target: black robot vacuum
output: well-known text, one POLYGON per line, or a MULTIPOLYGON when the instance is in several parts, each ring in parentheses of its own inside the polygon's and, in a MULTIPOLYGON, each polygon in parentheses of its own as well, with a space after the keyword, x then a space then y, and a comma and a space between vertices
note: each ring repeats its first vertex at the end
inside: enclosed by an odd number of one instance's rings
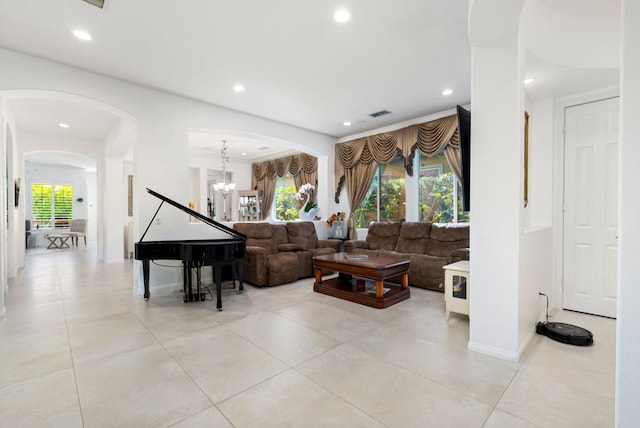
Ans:
POLYGON ((536 333, 546 336, 553 340, 571 345, 582 346, 588 346, 593 344, 593 335, 590 331, 578 326, 559 322, 548 322, 548 297, 543 293, 538 293, 547 299, 547 307, 546 322, 538 322, 536 329, 536 333))
POLYGON ((591 332, 583 328, 574 325, 558 322, 539 322, 536 327, 536 333, 539 334, 544 335, 552 339, 563 343, 580 346, 587 346, 593 344, 593 336, 591 332))

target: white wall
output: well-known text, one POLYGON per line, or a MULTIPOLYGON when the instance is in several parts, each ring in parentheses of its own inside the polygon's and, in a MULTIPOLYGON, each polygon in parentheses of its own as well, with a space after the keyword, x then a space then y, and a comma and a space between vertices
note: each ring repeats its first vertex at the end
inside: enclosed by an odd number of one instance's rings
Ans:
POLYGON ((517 35, 509 35, 501 40, 500 47, 472 47, 472 65, 471 180, 473 184, 471 188, 470 271, 472 284, 470 299, 470 349, 507 359, 517 360, 519 347, 518 326, 519 307, 518 300, 519 287, 520 211, 522 204, 522 145, 524 116, 519 49, 517 35))
MULTIPOLYGON (((22 188, 19 197, 19 206, 15 206, 14 182, 18 178, 23 179, 23 169, 18 160, 17 135, 14 115, 6 107, 4 98, 0 95, 0 190, 0 215, 2 216, 0 230, 0 319, 4 318, 6 312, 5 303, 8 287, 8 278, 15 277, 18 269, 24 265, 25 230, 24 225, 24 200, 22 188), (13 251, 6 250, 13 247, 13 251)), ((24 182, 20 186, 24 188, 24 182)))
MULTIPOLYGON (((0 227, 0 246, 6 251, 0 251, 0 319, 4 319, 6 311, 5 300, 7 288, 7 253, 6 249, 9 247, 7 239, 7 232, 6 227, 0 227)), ((6 150, 7 141, 5 115, 3 100, 0 93, 0 163, 3 164, 0 171, 4 172, 0 176, 0 189, 6 189, 6 174, 5 174, 6 150)), ((3 190, 0 195, 0 214, 4 219, 7 208, 7 203, 3 190)))
POLYGON ((519 345, 521 349, 525 346, 536 322, 544 319, 546 308, 546 299, 538 293, 544 293, 550 300, 550 307, 554 306, 554 259, 561 256, 561 242, 554 244, 553 211, 554 194, 562 191, 562 177, 555 176, 554 147, 563 143, 555 140, 554 99, 545 99, 528 105, 529 119, 529 197, 527 207, 522 207, 522 232, 520 262, 520 318, 519 337, 524 338, 519 345))
POLYGON ((640 223, 637 216, 640 211, 640 198, 637 197, 640 186, 640 169, 637 161, 640 157, 640 81, 640 46, 637 42, 640 38, 640 1, 622 0, 623 41, 622 43, 621 106, 620 181, 619 217, 618 306, 616 368, 616 427, 640 427, 640 411, 638 411, 638 391, 640 391, 640 370, 637 365, 640 360, 640 312, 637 307, 640 300, 640 288, 637 283, 640 276, 640 264, 638 260, 638 242, 640 242, 640 223))
POLYGON ((530 116, 529 125, 529 201, 525 210, 528 214, 524 221, 525 227, 550 227, 552 223, 552 210, 554 182, 557 182, 557 177, 554 177, 553 159, 554 135, 554 105, 552 99, 546 99, 533 103, 527 107, 530 116))

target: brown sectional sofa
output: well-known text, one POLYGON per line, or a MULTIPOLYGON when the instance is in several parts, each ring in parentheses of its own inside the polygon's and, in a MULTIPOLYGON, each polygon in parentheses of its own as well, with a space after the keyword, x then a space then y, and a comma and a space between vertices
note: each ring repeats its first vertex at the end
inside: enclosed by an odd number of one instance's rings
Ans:
POLYGON ((439 291, 443 291, 444 273, 442 266, 460 260, 468 260, 469 254, 469 224, 453 223, 443 224, 424 222, 378 222, 370 225, 366 240, 358 240, 346 241, 344 245, 346 252, 365 254, 382 254, 402 257, 410 259, 409 281, 410 285, 439 291))
POLYGON ((319 240, 313 223, 296 221, 284 224, 273 224, 265 222, 241 222, 233 224, 233 228, 247 236, 246 253, 243 263, 243 280, 258 286, 272 286, 292 282, 298 279, 313 276, 312 260, 314 255, 329 254, 339 251, 341 242, 337 240, 319 240))

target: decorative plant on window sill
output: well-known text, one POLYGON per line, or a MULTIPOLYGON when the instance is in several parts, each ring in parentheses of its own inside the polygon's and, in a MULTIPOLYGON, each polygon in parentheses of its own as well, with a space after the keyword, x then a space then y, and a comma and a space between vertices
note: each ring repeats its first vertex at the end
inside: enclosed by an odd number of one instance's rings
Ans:
POLYGON ((332 226, 334 221, 337 221, 344 220, 346 213, 344 212, 338 212, 333 214, 332 214, 326 222, 328 227, 330 227, 332 226))
POLYGON ((346 213, 344 212, 338 212, 333 214, 332 214, 326 222, 328 227, 332 230, 329 233, 329 237, 338 238, 343 239, 345 234, 344 220, 346 213))
POLYGON ((295 194, 295 198, 300 201, 304 200, 304 203, 302 207, 299 212, 298 217, 302 219, 309 220, 313 220, 316 214, 319 210, 316 203, 311 200, 311 194, 315 189, 315 187, 309 183, 306 183, 299 188, 297 193, 295 194))

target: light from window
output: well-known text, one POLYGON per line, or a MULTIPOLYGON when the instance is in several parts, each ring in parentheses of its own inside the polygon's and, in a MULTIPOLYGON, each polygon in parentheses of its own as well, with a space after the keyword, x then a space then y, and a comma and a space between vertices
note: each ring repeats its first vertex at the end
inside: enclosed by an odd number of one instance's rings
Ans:
POLYGON ((405 187, 405 177, 404 162, 401 157, 397 157, 392 161, 386 164, 379 164, 375 176, 365 197, 359 206, 354 212, 356 227, 367 227, 372 221, 389 220, 401 220, 405 219, 406 196, 405 187))
POLYGON ((69 185, 42 183, 32 183, 32 221, 37 227, 44 228, 69 228, 72 217, 73 186, 69 185))
POLYGON ((32 211, 33 225, 37 227, 51 227, 52 214, 52 188, 51 184, 32 183, 32 211))
POLYGON ((272 213, 271 217, 278 220, 287 221, 295 220, 298 216, 298 202, 295 197, 296 189, 294 179, 289 173, 283 177, 277 177, 276 181, 275 190, 274 206, 272 209, 272 213))
POLYGON ((419 220, 439 223, 460 222, 469 222, 469 213, 462 211, 462 193, 460 184, 451 170, 443 153, 430 158, 420 153, 419 200, 419 220))

